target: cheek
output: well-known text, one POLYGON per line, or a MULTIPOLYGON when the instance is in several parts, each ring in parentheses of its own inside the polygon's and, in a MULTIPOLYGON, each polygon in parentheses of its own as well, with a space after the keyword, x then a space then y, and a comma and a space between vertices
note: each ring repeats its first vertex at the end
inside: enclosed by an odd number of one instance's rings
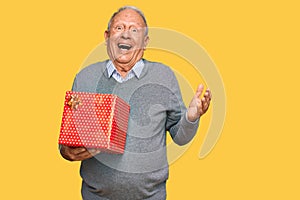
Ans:
POLYGON ((142 37, 136 37, 135 40, 136 45, 139 47, 143 47, 144 45, 144 38, 142 37))
POLYGON ((110 43, 115 43, 118 39, 119 37, 120 39, 120 34, 114 33, 116 34, 111 34, 111 36, 109 38, 110 43))

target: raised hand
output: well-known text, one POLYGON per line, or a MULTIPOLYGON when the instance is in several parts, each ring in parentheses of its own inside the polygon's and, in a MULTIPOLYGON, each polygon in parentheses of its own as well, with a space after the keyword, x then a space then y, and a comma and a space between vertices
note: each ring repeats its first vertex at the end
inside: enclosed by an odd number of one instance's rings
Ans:
POLYGON ((212 96, 211 92, 208 88, 205 92, 202 98, 201 99, 202 92, 203 94, 204 87, 201 83, 198 87, 196 92, 193 98, 190 103, 187 113, 187 117, 189 121, 194 122, 204 114, 205 114, 209 107, 212 96))

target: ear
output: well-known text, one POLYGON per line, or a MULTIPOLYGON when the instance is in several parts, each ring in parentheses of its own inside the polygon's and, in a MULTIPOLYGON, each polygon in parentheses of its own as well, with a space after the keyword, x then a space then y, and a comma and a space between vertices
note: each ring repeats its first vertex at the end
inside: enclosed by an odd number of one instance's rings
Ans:
POLYGON ((104 33, 104 36, 106 43, 109 38, 109 31, 107 29, 104 33))
POLYGON ((145 35, 144 42, 144 49, 146 49, 146 47, 148 44, 150 39, 148 35, 146 37, 145 35))

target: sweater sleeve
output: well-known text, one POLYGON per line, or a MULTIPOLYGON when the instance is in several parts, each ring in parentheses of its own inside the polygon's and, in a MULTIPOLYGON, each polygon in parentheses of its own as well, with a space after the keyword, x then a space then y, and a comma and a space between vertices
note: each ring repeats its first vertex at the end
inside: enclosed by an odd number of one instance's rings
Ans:
POLYGON ((75 76, 72 87, 73 88, 70 90, 75 91, 77 90, 77 76, 75 76))
POLYGON ((187 110, 183 102, 181 94, 177 80, 174 74, 171 79, 171 83, 170 87, 173 94, 171 98, 170 99, 170 106, 168 112, 167 110, 166 130, 168 130, 174 142, 179 145, 184 145, 188 143, 192 140, 196 133, 199 126, 199 123, 200 119, 199 119, 194 122, 192 122, 188 121, 187 116, 187 110))

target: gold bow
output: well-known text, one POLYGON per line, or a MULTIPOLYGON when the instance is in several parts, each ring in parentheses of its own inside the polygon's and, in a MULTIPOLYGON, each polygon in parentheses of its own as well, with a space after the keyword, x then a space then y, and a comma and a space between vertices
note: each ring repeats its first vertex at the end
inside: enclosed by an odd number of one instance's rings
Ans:
POLYGON ((72 110, 76 110, 78 107, 78 106, 82 105, 80 98, 79 99, 78 95, 71 95, 71 97, 67 104, 71 107, 72 110))

